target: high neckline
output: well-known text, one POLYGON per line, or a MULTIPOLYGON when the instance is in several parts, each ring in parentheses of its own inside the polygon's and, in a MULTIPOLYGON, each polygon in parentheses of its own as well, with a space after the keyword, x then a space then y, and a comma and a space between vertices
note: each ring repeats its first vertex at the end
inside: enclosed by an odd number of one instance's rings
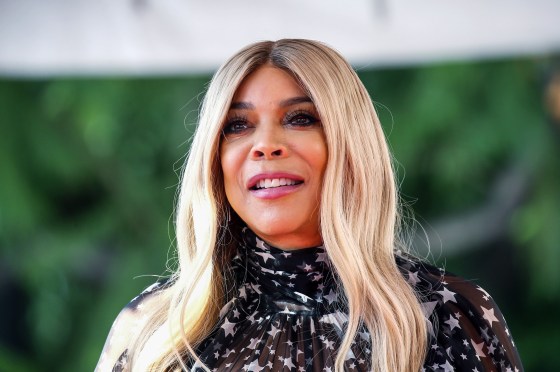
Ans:
POLYGON ((339 295, 329 259, 324 247, 320 246, 291 250, 282 250, 267 243, 245 226, 242 230, 242 243, 239 248, 238 254, 233 261, 234 266, 238 280, 241 295, 245 294, 247 290, 256 292, 267 306, 293 312, 312 312, 339 307, 339 295))
POLYGON ((301 248, 285 249, 279 248, 273 245, 268 243, 263 239, 256 234, 248 227, 244 226, 241 230, 242 239, 246 245, 256 248, 258 248, 280 254, 293 253, 297 254, 301 254, 320 251, 321 252, 325 252, 325 249, 323 245, 319 245, 301 248))

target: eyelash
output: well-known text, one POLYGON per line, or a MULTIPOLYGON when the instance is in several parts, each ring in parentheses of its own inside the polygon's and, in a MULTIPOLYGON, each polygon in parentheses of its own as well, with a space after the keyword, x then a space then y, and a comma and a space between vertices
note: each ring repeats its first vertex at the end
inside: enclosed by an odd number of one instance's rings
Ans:
MULTIPOLYGON (((297 111, 290 112, 286 114, 283 120, 283 125, 306 128, 312 126, 320 121, 315 114, 305 110, 295 110, 297 111), (305 123, 294 123, 295 120, 300 120, 304 118, 305 123)), ((228 118, 222 130, 224 136, 239 134, 250 127, 247 116, 237 114, 228 118), (243 128, 236 128, 236 126, 243 126, 243 128)))
POLYGON ((315 114, 305 110, 296 110, 296 111, 288 113, 284 119, 284 123, 288 125, 292 125, 306 127, 311 126, 319 121, 315 114), (302 118, 306 119, 306 123, 294 124, 289 122, 294 120, 299 117, 302 118))
POLYGON ((227 118, 226 123, 223 128, 222 131, 224 136, 230 135, 242 133, 240 132, 247 127, 248 119, 246 116, 242 115, 234 115, 236 116, 229 117, 227 118), (246 127, 242 129, 234 129, 235 124, 236 125, 243 125, 246 127))

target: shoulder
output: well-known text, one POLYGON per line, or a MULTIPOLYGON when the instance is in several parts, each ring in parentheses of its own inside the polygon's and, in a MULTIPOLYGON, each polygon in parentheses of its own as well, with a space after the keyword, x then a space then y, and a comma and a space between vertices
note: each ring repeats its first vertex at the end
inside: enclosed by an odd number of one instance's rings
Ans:
POLYGON ((518 371, 523 370, 518 353, 505 319, 497 305, 487 291, 477 284, 414 258, 405 256, 397 256, 397 263, 402 274, 415 290, 420 300, 422 309, 427 320, 431 338, 426 365, 435 370, 451 366, 456 370, 505 370, 518 371))
POLYGON ((167 278, 151 285, 130 301, 120 312, 113 323, 106 341, 98 363, 95 370, 96 372, 113 371, 121 371, 126 363, 127 355, 127 350, 137 334, 142 330, 148 319, 149 309, 153 307, 158 301, 159 296, 165 288, 169 287, 170 282, 167 278))

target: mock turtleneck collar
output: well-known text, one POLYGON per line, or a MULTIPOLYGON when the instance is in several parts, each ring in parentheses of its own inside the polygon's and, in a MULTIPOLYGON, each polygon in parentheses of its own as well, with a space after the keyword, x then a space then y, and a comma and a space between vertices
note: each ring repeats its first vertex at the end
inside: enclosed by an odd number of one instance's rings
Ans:
POLYGON ((271 246, 261 239, 245 226, 242 230, 242 243, 239 248, 238 255, 234 258, 233 262, 242 296, 246 291, 247 285, 259 295, 267 298, 280 307, 287 306, 293 310, 315 310, 326 307, 331 308, 338 307, 339 295, 325 248, 322 246, 292 250, 284 250, 271 246))

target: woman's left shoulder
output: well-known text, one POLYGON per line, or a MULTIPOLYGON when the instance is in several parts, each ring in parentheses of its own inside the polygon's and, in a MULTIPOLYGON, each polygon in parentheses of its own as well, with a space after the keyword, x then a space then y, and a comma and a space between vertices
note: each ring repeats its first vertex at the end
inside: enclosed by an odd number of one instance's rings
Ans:
POLYGON ((429 351, 425 366, 434 370, 522 371, 522 365, 510 331, 502 313, 490 294, 482 287, 476 283, 458 276, 412 257, 397 256, 397 264, 404 277, 415 290, 421 302, 422 309, 427 319, 431 338, 429 351))

